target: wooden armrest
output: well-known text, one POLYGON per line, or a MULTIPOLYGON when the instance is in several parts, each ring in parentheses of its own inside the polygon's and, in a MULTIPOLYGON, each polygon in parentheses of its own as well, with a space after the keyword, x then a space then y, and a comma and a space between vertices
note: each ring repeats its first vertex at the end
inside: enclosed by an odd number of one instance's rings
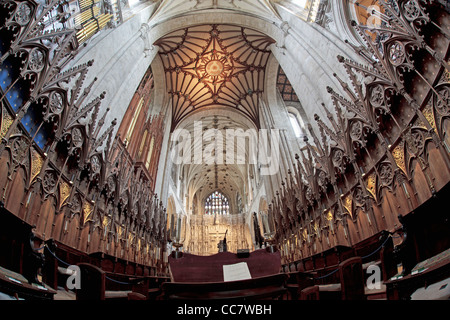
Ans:
POLYGON ((381 260, 377 260, 375 261, 371 261, 363 264, 362 267, 363 270, 366 270, 369 266, 374 265, 381 266, 381 260))
POLYGON ((128 293, 128 297, 127 295, 128 300, 147 300, 146 296, 142 294, 136 292, 135 292, 128 293))
POLYGON ((341 291, 341 285, 340 283, 336 283, 334 284, 318 285, 319 289, 319 291, 326 292, 336 292, 341 291))
POLYGON ((319 288, 316 284, 315 286, 308 287, 300 291, 300 300, 318 300, 320 299, 319 288))
POLYGON ((126 299, 128 298, 128 294, 132 292, 133 291, 105 291, 105 299, 126 299))

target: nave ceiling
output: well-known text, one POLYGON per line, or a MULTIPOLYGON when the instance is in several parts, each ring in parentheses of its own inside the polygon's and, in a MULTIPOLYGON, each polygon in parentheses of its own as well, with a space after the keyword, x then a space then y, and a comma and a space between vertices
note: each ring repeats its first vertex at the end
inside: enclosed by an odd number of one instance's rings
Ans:
POLYGON ((156 41, 155 45, 159 47, 159 55, 163 63, 166 79, 166 86, 172 101, 172 129, 175 129, 179 122, 197 110, 207 107, 216 106, 229 107, 237 110, 243 114, 259 128, 259 100, 264 90, 265 68, 270 55, 269 47, 274 41, 269 37, 257 31, 233 25, 199 25, 199 26, 184 28, 173 32, 156 41))

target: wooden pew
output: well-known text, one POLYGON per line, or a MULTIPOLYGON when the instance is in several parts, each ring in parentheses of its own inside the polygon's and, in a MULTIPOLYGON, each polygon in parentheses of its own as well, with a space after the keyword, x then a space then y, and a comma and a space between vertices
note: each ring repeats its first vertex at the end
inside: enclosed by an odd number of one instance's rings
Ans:
POLYGON ((287 275, 282 273, 272 275, 244 280, 225 282, 166 282, 162 284, 162 294, 160 299, 169 300, 175 300, 179 299, 186 300, 218 300, 241 299, 250 300, 273 299, 278 299, 286 292, 285 283, 287 275))
POLYGON ((224 265, 230 265, 245 262, 248 266, 252 278, 276 274, 280 273, 281 267, 281 255, 279 251, 272 253, 265 249, 261 249, 250 253, 248 256, 238 256, 237 254, 229 252, 221 252, 214 255, 206 256, 195 255, 187 253, 183 253, 181 257, 177 258, 173 255, 169 256, 169 266, 172 282, 219 282, 224 281, 223 268, 224 265))
POLYGON ((273 299, 277 299, 286 293, 286 285, 287 275, 281 272, 281 256, 279 251, 262 249, 244 255, 240 255, 228 252, 223 252, 209 256, 200 256, 184 253, 179 257, 172 254, 169 258, 169 266, 171 274, 171 282, 165 282, 162 286, 162 294, 158 299, 273 299), (243 265, 244 269, 248 268, 248 274, 246 278, 236 279, 226 279, 225 267, 237 265, 243 265))

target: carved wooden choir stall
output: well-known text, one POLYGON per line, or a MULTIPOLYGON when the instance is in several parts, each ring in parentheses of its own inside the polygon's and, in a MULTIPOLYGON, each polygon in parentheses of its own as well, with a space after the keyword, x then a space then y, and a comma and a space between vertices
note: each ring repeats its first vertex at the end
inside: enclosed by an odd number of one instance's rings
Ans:
MULTIPOLYGON (((108 110, 100 115, 100 106, 107 93, 102 93, 90 101, 85 100, 97 79, 86 85, 85 80, 93 60, 62 71, 82 47, 81 43, 94 34, 90 31, 65 28, 66 16, 61 12, 70 12, 68 2, 52 1, 45 3, 30 1, 6 1, 0 2, 1 43, 0 47, 1 85, 0 176, 1 200, 6 212, 15 216, 29 226, 34 226, 35 237, 44 243, 53 240, 62 244, 59 248, 67 248, 67 255, 76 250, 85 254, 101 252, 132 264, 138 264, 155 270, 155 274, 163 276, 168 269, 164 260, 166 240, 165 209, 154 190, 157 166, 162 143, 163 125, 162 117, 156 116, 145 119, 140 115, 135 125, 148 131, 147 139, 151 140, 152 148, 147 147, 141 161, 137 162, 134 154, 140 151, 127 149, 129 142, 119 135, 112 137, 117 120, 113 120, 109 126, 105 124, 108 110)), ((148 87, 139 87, 132 102, 142 99, 148 104, 151 87, 151 80, 148 87)), ((45 275, 56 287, 58 275, 53 267, 47 264, 44 269, 50 273, 45 275)), ((8 233, 11 237, 3 241, 23 241, 8 233)), ((8 259, 9 251, 1 251, 2 258, 8 259)), ((17 272, 27 269, 25 263, 22 269, 12 268, 17 272)), ((149 68, 148 78, 153 77, 149 68)), ((60 267, 66 267, 62 259, 60 267)), ((130 109, 134 110, 136 106, 131 104, 130 109)), ((16 235, 22 237, 22 231, 16 235)), ((58 250, 65 256, 64 250, 58 250)))
MULTIPOLYGON (((320 136, 309 126, 313 144, 306 138, 306 148, 296 157, 297 165, 289 173, 269 208, 270 214, 274 217, 277 243, 281 250, 284 268, 289 272, 300 272, 290 280, 295 296, 314 298, 333 286, 323 287, 325 281, 327 285, 339 283, 338 278, 343 279, 341 266, 347 254, 362 256, 363 263, 378 264, 382 267, 384 296, 390 299, 412 299, 416 290, 425 290, 431 282, 448 281, 449 260, 446 250, 450 247, 449 234, 448 188, 450 176, 449 156, 450 144, 448 132, 449 128, 449 12, 436 2, 414 1, 379 1, 383 8, 379 15, 382 25, 373 27, 352 23, 353 27, 365 41, 366 47, 353 47, 367 63, 362 64, 343 57, 338 57, 349 78, 348 82, 335 75, 347 96, 342 96, 329 86, 333 106, 323 106, 327 122, 316 115, 320 136), (369 252, 357 254, 356 247, 371 239, 380 246, 379 250, 374 249, 374 256, 365 258, 369 252), (383 231, 390 239, 386 243, 377 239, 383 231)), ((445 283, 441 283, 440 293, 443 298, 448 297, 445 283)))

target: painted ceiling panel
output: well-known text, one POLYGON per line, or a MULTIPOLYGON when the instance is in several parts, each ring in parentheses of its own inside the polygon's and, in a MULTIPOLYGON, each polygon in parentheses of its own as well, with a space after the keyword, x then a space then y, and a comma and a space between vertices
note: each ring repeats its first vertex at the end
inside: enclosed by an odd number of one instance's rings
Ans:
POLYGON ((259 126, 259 111, 258 106, 260 94, 264 91, 264 75, 267 62, 271 53, 269 47, 275 41, 269 37, 259 32, 246 28, 230 25, 202 25, 183 29, 171 33, 158 40, 155 44, 160 47, 159 53, 164 65, 169 93, 172 97, 172 130, 182 120, 194 111, 204 107, 220 105, 237 109, 259 126))

